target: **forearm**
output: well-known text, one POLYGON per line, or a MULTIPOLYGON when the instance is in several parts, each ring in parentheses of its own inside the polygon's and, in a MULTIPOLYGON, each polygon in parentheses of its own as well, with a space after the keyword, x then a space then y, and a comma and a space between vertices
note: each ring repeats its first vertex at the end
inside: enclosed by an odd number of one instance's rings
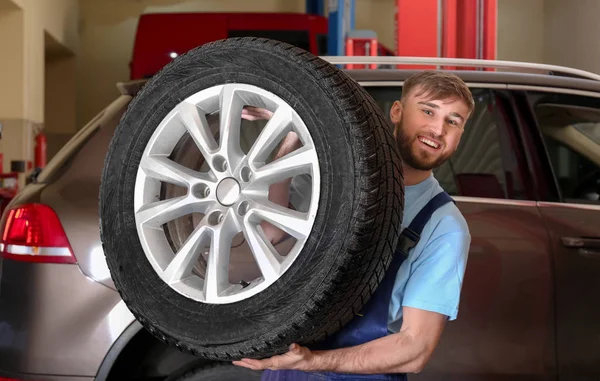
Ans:
POLYGON ((400 333, 387 336, 358 346, 327 351, 314 351, 311 367, 316 370, 343 373, 379 374, 384 373, 410 373, 419 372, 424 365, 426 354, 426 347, 419 341, 405 333, 400 333))

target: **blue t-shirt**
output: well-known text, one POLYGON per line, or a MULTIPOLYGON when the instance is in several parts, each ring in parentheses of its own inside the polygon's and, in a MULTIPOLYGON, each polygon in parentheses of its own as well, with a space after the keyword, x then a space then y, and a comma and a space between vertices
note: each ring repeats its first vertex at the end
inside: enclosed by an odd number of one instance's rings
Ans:
MULTIPOLYGON (((388 328, 390 332, 398 332, 402 324, 402 307, 406 306, 440 313, 448 316, 449 321, 457 318, 461 290, 471 238, 466 221, 454 203, 450 202, 436 210, 424 228, 418 243, 408 254, 408 258, 403 262, 397 274, 388 313, 388 328)), ((405 186, 405 206, 402 229, 408 226, 416 215, 434 196, 443 191, 437 180, 432 175, 421 183, 411 186, 405 186)))

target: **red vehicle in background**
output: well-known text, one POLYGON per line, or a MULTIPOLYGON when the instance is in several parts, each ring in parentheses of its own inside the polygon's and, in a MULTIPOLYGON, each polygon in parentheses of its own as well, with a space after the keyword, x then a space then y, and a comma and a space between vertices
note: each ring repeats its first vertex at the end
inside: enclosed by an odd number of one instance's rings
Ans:
POLYGON ((131 65, 131 79, 141 79, 150 77, 177 56, 208 42, 231 37, 244 37, 249 36, 270 38, 289 43, 306 50, 316 55, 326 55, 327 48, 328 19, 321 16, 297 13, 163 13, 159 14, 145 14, 140 17, 135 40, 131 65))

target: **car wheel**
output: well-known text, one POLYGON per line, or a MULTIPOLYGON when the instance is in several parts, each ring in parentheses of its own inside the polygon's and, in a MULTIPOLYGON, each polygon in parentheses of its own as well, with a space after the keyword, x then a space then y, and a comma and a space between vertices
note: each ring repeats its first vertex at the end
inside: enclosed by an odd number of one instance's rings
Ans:
POLYGON ((105 162, 100 193, 101 235, 106 259, 116 286, 133 315, 156 337, 189 353, 218 360, 268 356, 286 351, 291 342, 311 344, 339 330, 359 311, 383 277, 398 239, 404 200, 401 162, 387 119, 367 92, 338 68, 300 49, 276 41, 254 38, 240 38, 208 43, 177 58, 151 79, 132 101, 115 132, 105 162), (278 159, 273 158, 283 139, 293 132, 301 143, 299 148, 278 159), (267 122, 241 120, 242 110, 249 105, 272 114, 267 122), (290 201, 286 205, 272 202, 272 184, 289 184, 290 201), (284 238, 275 242, 265 236, 269 228, 283 233, 284 238))

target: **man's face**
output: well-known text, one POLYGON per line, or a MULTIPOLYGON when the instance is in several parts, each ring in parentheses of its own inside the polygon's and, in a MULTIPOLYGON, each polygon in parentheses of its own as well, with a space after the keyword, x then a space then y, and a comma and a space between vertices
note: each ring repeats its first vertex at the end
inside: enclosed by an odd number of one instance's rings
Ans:
POLYGON ((467 104, 459 99, 430 99, 427 94, 416 96, 420 89, 415 89, 402 102, 396 101, 390 111, 391 120, 395 125, 398 142, 403 161, 412 168, 425 171, 434 169, 446 161, 455 151, 458 146, 469 111, 467 104))

